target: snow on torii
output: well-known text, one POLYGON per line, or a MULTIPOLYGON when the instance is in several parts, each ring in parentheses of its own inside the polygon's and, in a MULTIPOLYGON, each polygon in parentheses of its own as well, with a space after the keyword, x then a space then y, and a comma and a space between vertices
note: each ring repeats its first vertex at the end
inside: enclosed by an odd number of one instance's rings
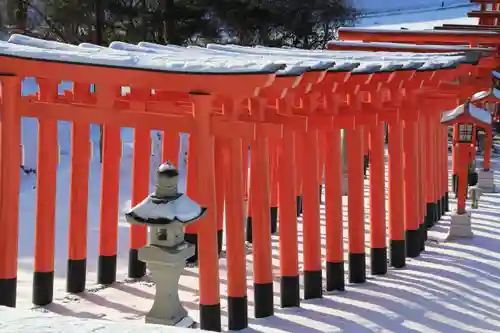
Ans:
POLYGON ((210 44, 207 48, 191 47, 165 46, 149 43, 129 44, 121 42, 112 42, 108 48, 89 44, 83 44, 79 46, 38 39, 21 35, 12 35, 8 42, 0 42, 0 55, 18 58, 93 65, 161 71, 176 73, 242 74, 247 73, 275 73, 279 75, 298 75, 310 71, 349 71, 356 67, 354 72, 369 73, 402 69, 423 70, 435 70, 453 67, 461 63, 470 63, 470 54, 476 51, 460 50, 449 54, 402 52, 397 53, 385 52, 340 51, 336 52, 323 50, 306 51, 297 49, 257 47, 245 47, 230 45, 220 45, 210 44))

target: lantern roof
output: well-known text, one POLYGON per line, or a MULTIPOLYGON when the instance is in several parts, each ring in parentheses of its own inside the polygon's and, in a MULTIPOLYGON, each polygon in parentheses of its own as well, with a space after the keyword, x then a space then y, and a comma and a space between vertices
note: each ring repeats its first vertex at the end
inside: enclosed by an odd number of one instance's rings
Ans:
POLYGON ((166 161, 157 169, 157 180, 156 191, 151 194, 140 203, 129 210, 125 215, 127 222, 133 224, 162 225, 167 225, 176 222, 183 224, 189 224, 200 218, 205 214, 206 210, 186 195, 177 191, 178 171, 170 161, 166 161))
POLYGON ((160 199, 152 195, 149 196, 136 206, 130 209, 125 215, 127 222, 136 224, 139 223, 151 225, 167 225, 174 222, 178 222, 184 224, 190 224, 203 216, 206 212, 206 208, 200 206, 186 195, 181 193, 177 196, 172 198, 166 198, 160 199))
POLYGON ((77 46, 15 34, 10 37, 9 42, 0 42, 0 56, 14 57, 33 60, 146 70, 171 73, 194 74, 270 74, 299 76, 306 72, 317 71, 351 71, 355 73, 365 74, 403 70, 416 70, 421 71, 454 68, 458 65, 473 63, 483 56, 474 51, 460 50, 450 53, 384 52, 312 50, 288 48, 250 47, 210 44, 206 48, 196 47, 183 47, 172 45, 163 45, 141 42, 136 45, 122 42, 113 42, 107 47, 85 43, 77 46))
POLYGON ((492 118, 490 112, 486 110, 476 106, 469 100, 463 104, 452 110, 445 112, 444 113, 441 119, 441 123, 450 125, 461 122, 467 122, 472 123, 476 125, 483 126, 490 126, 492 122, 492 118))

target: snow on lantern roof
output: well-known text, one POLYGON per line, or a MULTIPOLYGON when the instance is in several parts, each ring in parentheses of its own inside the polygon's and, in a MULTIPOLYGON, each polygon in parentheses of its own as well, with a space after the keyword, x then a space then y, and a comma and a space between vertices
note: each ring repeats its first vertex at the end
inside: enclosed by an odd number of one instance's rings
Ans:
POLYGON ((471 102, 474 102, 479 101, 490 96, 491 96, 491 90, 487 91, 483 91, 475 93, 471 98, 471 102))
POLYGON ((178 170, 170 161, 166 161, 157 169, 157 183, 155 192, 151 194, 139 204, 132 208, 125 214, 127 221, 132 224, 165 225, 175 222, 179 222, 183 224, 187 224, 198 219, 205 213, 206 209, 201 207, 186 195, 177 192, 178 170))
POLYGON ((499 90, 495 88, 492 88, 486 91, 483 91, 475 93, 471 98, 471 102, 477 102, 485 99, 489 97, 494 97, 498 99, 500 99, 500 90, 499 90))
POLYGON ((206 211, 206 208, 201 207, 186 195, 184 194, 179 194, 179 196, 172 200, 157 200, 151 195, 150 195, 140 203, 125 214, 127 221, 130 223, 140 222, 145 224, 154 225, 167 225, 176 221, 184 224, 188 224, 198 219, 204 215, 206 211))
POLYGON ((452 110, 445 112, 444 113, 441 119, 441 123, 445 124, 454 122, 459 120, 459 118, 469 116, 475 120, 483 125, 491 125, 492 119, 490 112, 476 106, 469 100, 463 104, 452 110))
POLYGON ((176 167, 169 161, 167 161, 158 167, 158 174, 159 176, 163 175, 172 176, 178 176, 178 171, 176 167))

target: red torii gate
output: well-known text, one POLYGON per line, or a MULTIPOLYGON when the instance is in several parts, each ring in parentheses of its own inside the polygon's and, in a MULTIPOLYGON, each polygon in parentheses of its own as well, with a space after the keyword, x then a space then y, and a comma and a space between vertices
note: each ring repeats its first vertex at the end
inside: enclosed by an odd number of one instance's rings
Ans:
MULTIPOLYGON (((446 134, 435 126, 437 120, 431 111, 427 114, 411 112, 416 103, 436 98, 443 101, 441 84, 471 72, 482 52, 463 50, 458 52, 474 58, 447 66, 418 63, 393 67, 369 66, 356 70, 357 65, 337 66, 327 69, 309 70, 281 77, 275 73, 283 67, 279 62, 262 72, 232 73, 171 73, 167 71, 89 64, 6 55, 0 56, 2 122, 0 136, 1 163, 0 168, 0 216, 4 224, 0 239, 0 303, 11 306, 15 304, 17 264, 20 116, 38 117, 40 123, 39 138, 45 149, 39 156, 38 173, 34 289, 33 302, 39 305, 49 304, 53 298, 55 181, 56 171, 56 120, 73 121, 73 140, 68 291, 79 292, 85 287, 86 241, 86 201, 83 194, 88 185, 88 123, 104 124, 104 148, 102 180, 103 203, 101 209, 101 261, 110 267, 116 257, 117 167, 119 159, 119 126, 134 127, 133 205, 148 195, 148 171, 143 162, 149 155, 148 129, 191 133, 195 149, 189 168, 196 176, 191 196, 210 210, 198 226, 201 324, 202 329, 221 330, 217 242, 217 208, 220 204, 216 193, 214 140, 225 140, 225 152, 231 162, 223 164, 231 177, 224 187, 227 200, 233 205, 227 216, 232 222, 227 230, 229 241, 228 308, 231 329, 241 329, 247 326, 247 292, 243 226, 241 222, 243 208, 242 139, 251 142, 253 155, 251 166, 252 228, 254 236, 254 289, 255 317, 271 316, 274 312, 269 217, 269 138, 279 140, 279 186, 282 307, 297 306, 299 302, 299 280, 295 202, 295 188, 302 183, 304 199, 304 242, 307 246, 304 259, 305 299, 322 297, 322 284, 318 190, 319 179, 318 134, 325 138, 326 186, 327 290, 344 289, 341 185, 339 132, 340 128, 347 129, 349 180, 349 282, 362 283, 366 281, 364 237, 363 129, 369 127, 372 169, 370 178, 372 274, 384 274, 387 270, 385 229, 383 121, 390 123, 389 229, 391 266, 404 267, 406 255, 417 256, 424 247, 425 224, 424 217, 428 214, 427 227, 442 213, 447 191, 446 134), (21 79, 27 75, 39 78, 41 91, 37 97, 21 98, 19 94, 21 79), (57 96, 57 83, 64 79, 75 82, 73 94, 57 96), (301 166, 300 176, 290 168, 299 152, 312 161, 301 166), (120 86, 131 86, 131 94, 121 97, 120 86), (87 88, 93 82, 98 89, 92 96, 87 88), (424 179, 432 179, 432 186, 423 187, 424 179), (310 144, 315 149, 303 149, 304 143, 310 144), (422 141, 429 137, 433 138, 432 144, 422 141), (160 93, 152 97, 151 88, 160 93)), ((136 277, 144 276, 145 266, 137 260, 136 252, 146 241, 144 227, 131 229, 131 243, 129 275, 136 277)), ((440 102, 439 107, 446 108, 451 99, 440 102)))
MULTIPOLYGON (((495 32, 476 31, 472 30, 468 31, 398 31, 367 29, 345 28, 339 28, 339 38, 345 40, 362 40, 370 43, 351 43, 352 49, 359 50, 368 50, 377 51, 379 48, 402 52, 408 48, 415 49, 419 47, 406 44, 393 45, 393 41, 400 43, 439 44, 468 45, 473 49, 491 54, 491 56, 482 59, 480 64, 472 70, 474 75, 467 76, 461 78, 461 86, 464 82, 467 87, 459 87, 462 92, 460 97, 462 102, 473 95, 476 92, 490 89, 491 85, 491 71, 497 67, 500 59, 495 53, 491 52, 493 49, 478 48, 472 47, 486 45, 496 47, 500 41, 500 35, 495 32)), ((347 49, 348 46, 342 47, 343 42, 331 42, 329 48, 332 49, 347 49)), ((445 50, 449 50, 449 46, 444 46, 428 45, 438 53, 440 49, 445 50)), ((454 154, 453 163, 454 161, 453 174, 456 174, 456 157, 454 154)), ((457 90, 458 86, 449 86, 453 90, 457 90)), ((491 148, 484 153, 491 154, 491 148)), ((489 161, 489 157, 485 160, 489 161)))

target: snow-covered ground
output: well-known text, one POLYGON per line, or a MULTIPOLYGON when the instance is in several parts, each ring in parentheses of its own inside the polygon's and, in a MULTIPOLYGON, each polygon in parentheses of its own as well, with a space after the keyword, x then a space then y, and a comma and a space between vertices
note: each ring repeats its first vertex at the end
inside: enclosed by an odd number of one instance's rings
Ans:
POLYGON ((469 0, 404 0, 398 1, 376 0, 351 0, 350 3, 367 16, 376 15, 382 15, 405 12, 415 10, 423 10, 443 8, 448 8, 462 6, 470 4, 469 0))
MULTIPOLYGON (((473 211, 474 239, 456 242, 442 242, 449 225, 449 218, 445 217, 429 234, 432 240, 427 243, 426 252, 417 259, 408 259, 408 268, 400 270, 390 270, 388 276, 371 278, 363 285, 349 285, 346 292, 326 294, 323 300, 303 301, 300 309, 278 309, 279 297, 275 293, 276 316, 264 319, 250 319, 250 328, 243 332, 388 332, 498 332, 500 328, 500 261, 498 257, 500 234, 497 227, 497 221, 500 215, 500 194, 486 194, 481 201, 481 208, 473 211)), ((116 321, 130 320, 141 321, 151 305, 154 293, 154 284, 149 278, 139 281, 125 280, 128 226, 120 219, 119 269, 120 282, 108 287, 94 285, 95 273, 90 273, 88 291, 79 295, 69 295, 64 292, 66 216, 64 212, 68 201, 58 201, 61 207, 58 211, 56 274, 56 298, 55 303, 37 311, 87 318, 95 318, 116 321)), ((20 269, 20 308, 30 308, 32 239, 23 236, 21 245, 24 256, 20 269)), ((180 286, 181 299, 194 319, 198 319, 198 280, 196 268, 189 268, 181 279, 180 286)), ((91 199, 91 215, 89 219, 89 269, 94 272, 97 246, 97 212, 92 213, 92 206, 98 204, 91 199)), ((130 193, 129 180, 129 166, 122 165, 121 201, 125 206, 130 193)), ((274 290, 279 292, 279 257, 277 236, 273 236, 273 262, 275 281, 274 290)), ((253 314, 252 263, 252 255, 247 254, 249 314, 253 314)), ((221 293, 225 295, 227 282, 225 259, 220 259, 221 293)), ((347 200, 344 196, 344 235, 347 236, 347 200)), ((222 297, 223 324, 227 325, 227 305, 222 297)), ((67 184, 67 175, 60 171, 58 183, 67 184)), ((500 159, 493 159, 493 168, 500 173, 500 159)), ((368 213, 368 182, 365 187, 365 208, 368 213)), ((60 186, 58 191, 63 199, 67 189, 60 186)), ((324 206, 322 209, 322 228, 324 228, 324 206)), ((299 236, 303 226, 299 218, 299 236)), ((22 203, 28 202, 25 191, 22 203)), ((28 211, 22 221, 28 222, 28 211)), ((30 226, 24 225, 23 230, 28 231, 30 226)))
MULTIPOLYGON (((467 17, 467 12, 476 7, 473 6, 466 5, 462 6, 442 9, 423 7, 416 10, 408 11, 401 13, 396 13, 380 15, 372 15, 361 19, 358 25, 365 27, 371 27, 385 29, 396 29, 405 28, 413 30, 426 29, 431 29, 435 26, 445 23, 450 24, 477 24, 477 19, 467 17)), ((411 1, 400 1, 403 3, 407 3, 411 1)), ((387 3, 396 3, 391 1, 387 1, 387 3)))
MULTIPOLYGON (((250 327, 246 332, 403 332, 500 332, 500 232, 496 226, 500 216, 500 194, 487 194, 482 197, 480 209, 474 210, 474 238, 466 241, 452 242, 441 242, 450 222, 446 216, 430 234, 433 241, 428 242, 426 252, 417 259, 409 259, 407 269, 391 270, 386 277, 370 278, 366 284, 348 286, 346 293, 325 295, 323 300, 303 301, 300 309, 278 309, 279 299, 275 296, 276 316, 264 319, 250 319, 250 327)), ((57 189, 55 296, 54 304, 36 310, 71 316, 119 321, 127 320, 141 322, 152 304, 154 285, 150 280, 132 281, 125 279, 128 250, 128 226, 121 215, 119 220, 118 269, 118 283, 108 287, 95 285, 99 225, 100 165, 95 157, 91 166, 89 197, 88 260, 88 280, 87 291, 79 295, 69 295, 64 292, 67 249, 70 162, 69 135, 69 123, 60 123, 59 140, 62 154, 58 170, 57 189)), ((21 204, 20 219, 21 223, 18 304, 19 308, 30 309, 33 262, 35 196, 33 175, 23 175, 20 199, 21 204)), ((375 25, 386 28, 428 28, 443 22, 475 22, 464 17, 469 8, 454 8, 437 11, 365 18, 361 25, 375 25)), ((120 170, 120 203, 122 212, 129 207, 131 191, 131 143, 134 132, 130 129, 124 129, 121 134, 125 147, 120 170)), ((181 279, 181 298, 193 319, 198 319, 198 281, 196 269, 191 267, 181 279)), ((29 152, 25 151, 25 158, 32 159, 36 154, 35 146, 36 120, 24 120, 23 140, 29 152)), ((253 315, 252 258, 250 253, 247 257, 248 277, 249 315, 253 315)), ((279 257, 277 236, 273 236, 275 291, 279 291, 279 257)), ((225 259, 221 259, 221 293, 225 296, 227 280, 225 259)), ((224 297, 222 303, 223 323, 227 324, 227 308, 224 297)), ((493 159, 493 168, 500 173, 500 159, 493 159)), ((347 229, 347 201, 344 197, 344 222, 347 229)), ((97 140, 97 127, 92 130, 93 141, 97 140)), ((380 4, 391 3, 379 0, 380 4)), ((7 329, 0 325, 0 331, 7 329)), ((366 200, 366 210, 370 203, 366 200)))

